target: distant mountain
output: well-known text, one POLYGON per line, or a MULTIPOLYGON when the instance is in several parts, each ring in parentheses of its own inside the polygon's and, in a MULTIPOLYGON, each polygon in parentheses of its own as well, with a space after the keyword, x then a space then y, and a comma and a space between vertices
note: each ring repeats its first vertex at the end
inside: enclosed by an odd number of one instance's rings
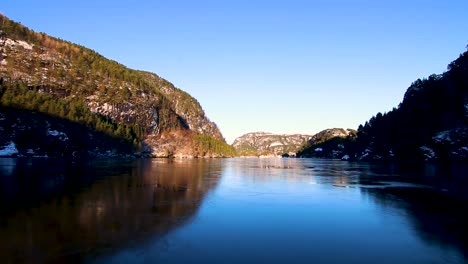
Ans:
POLYGON ((232 145, 240 155, 254 156, 265 155, 295 155, 296 153, 312 136, 299 134, 288 135, 282 134, 275 134, 264 132, 252 132, 254 133, 249 133, 235 139, 232 145))
MULTIPOLYGON (((164 79, 152 73, 129 69, 114 61, 107 59, 90 49, 40 33, 35 32, 0 15, 0 155, 7 153, 22 156, 32 155, 36 152, 44 154, 48 152, 45 146, 29 145, 18 135, 22 133, 18 128, 31 129, 39 133, 38 139, 42 138, 44 131, 52 131, 47 126, 49 117, 57 121, 62 126, 67 126, 68 122, 81 126, 90 133, 102 133, 101 140, 114 143, 100 145, 99 153, 103 154, 128 148, 115 147, 115 140, 132 146, 131 151, 125 151, 121 154, 134 153, 145 156, 232 156, 236 151, 226 143, 216 124, 209 120, 197 100, 164 79), (34 128, 28 128, 29 124, 17 123, 22 122, 31 123, 30 115, 24 111, 42 114, 41 122, 34 124, 34 128), (18 116, 18 122, 11 121, 18 116)), ((58 145, 54 147, 54 153, 59 153, 62 148, 61 156, 71 156, 79 150, 75 148, 68 148, 69 145, 84 146, 68 135, 69 144, 58 145)), ((78 148, 82 154, 98 155, 96 151, 88 151, 98 142, 88 139, 85 147, 78 148)), ((65 133, 66 128, 56 133, 65 133)))
POLYGON ((347 159, 347 154, 346 150, 349 149, 349 145, 355 141, 357 135, 357 131, 352 129, 333 128, 324 130, 316 134, 298 151, 297 156, 300 157, 306 157, 329 158, 336 158, 340 159, 342 158, 347 159))

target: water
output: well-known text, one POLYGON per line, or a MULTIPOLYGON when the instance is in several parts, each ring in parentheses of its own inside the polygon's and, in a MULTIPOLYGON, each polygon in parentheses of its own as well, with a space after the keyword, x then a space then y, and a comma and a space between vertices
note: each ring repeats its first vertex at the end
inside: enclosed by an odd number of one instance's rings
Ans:
POLYGON ((0 159, 0 258, 3 263, 32 262, 143 263, 468 263, 468 219, 465 215, 467 198, 466 167, 441 167, 430 165, 413 169, 402 168, 397 166, 310 159, 208 159, 180 160, 162 159, 130 161, 100 161, 84 163, 71 163, 58 160, 0 159))

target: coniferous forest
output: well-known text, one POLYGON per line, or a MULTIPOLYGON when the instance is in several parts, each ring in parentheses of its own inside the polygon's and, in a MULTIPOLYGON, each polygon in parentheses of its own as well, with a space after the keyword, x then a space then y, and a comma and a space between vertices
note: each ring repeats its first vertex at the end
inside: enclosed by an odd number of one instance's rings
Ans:
MULTIPOLYGON (((88 129, 130 144, 135 152, 145 151, 160 156, 173 156, 185 149, 181 155, 196 156, 200 155, 229 156, 236 155, 234 148, 226 144, 217 126, 206 117, 199 103, 192 97, 155 74, 130 69, 87 48, 33 31, 20 24, 0 15, 2 27, 0 34, 0 78, 0 100, 2 109, 15 109, 32 111, 71 121, 88 129), (179 143, 170 142, 162 136, 173 139, 179 143), (180 140, 182 134, 186 140, 180 140), (190 150, 184 146, 190 145, 190 150)), ((342 158, 356 160, 430 161, 467 160, 468 156, 468 57, 465 52, 449 65, 446 72, 414 81, 407 90, 400 104, 388 113, 378 113, 345 137, 333 137, 317 140, 318 134, 297 153, 300 157, 342 158)), ((4 134, 2 144, 7 144, 13 138, 4 134)))
POLYGON ((421 161, 468 161, 468 52, 465 52, 447 66, 447 71, 441 74, 433 74, 428 77, 414 81, 407 90, 400 105, 387 113, 378 113, 364 124, 359 126, 356 136, 349 136, 345 138, 333 138, 326 142, 312 142, 297 154, 304 157, 331 157, 331 154, 325 154, 324 150, 329 151, 341 149, 341 153, 347 155, 346 159, 365 160, 421 161), (316 151, 318 147, 320 151, 316 151))
MULTIPOLYGON (((208 119, 197 100, 164 79, 152 73, 130 69, 119 63, 104 57, 94 51, 80 45, 52 37, 44 33, 37 33, 14 21, 0 14, 0 91, 1 113, 5 118, 1 120, 2 124, 8 121, 15 127, 19 125, 14 123, 15 109, 21 112, 20 116, 24 116, 24 111, 46 115, 76 124, 93 133, 99 133, 118 143, 131 146, 130 150, 126 147, 128 153, 147 156, 198 156, 202 155, 223 156, 233 156, 233 148, 226 143, 216 124, 208 119), (174 137, 184 134, 185 140, 166 142, 162 135, 174 137)), ((15 130, 3 130, 0 140, 0 146, 15 146, 17 154, 21 156, 47 152, 42 148, 34 149, 18 138, 15 130)), ((122 148, 108 146, 104 153, 122 148)), ((84 150, 92 148, 92 139, 84 150)), ((39 133, 48 129, 36 127, 39 133)), ((64 153, 70 150, 64 145, 64 153)))

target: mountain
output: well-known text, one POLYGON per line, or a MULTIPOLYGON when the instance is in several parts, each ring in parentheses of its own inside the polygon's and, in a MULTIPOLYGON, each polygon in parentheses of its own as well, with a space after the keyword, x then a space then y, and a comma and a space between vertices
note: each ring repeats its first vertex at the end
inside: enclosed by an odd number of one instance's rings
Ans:
POLYGON ((378 113, 363 125, 359 126, 357 133, 347 137, 333 137, 318 143, 313 142, 300 151, 297 155, 308 157, 326 157, 359 160, 380 160, 404 162, 434 161, 467 162, 468 158, 468 52, 464 52, 454 61, 449 64, 446 72, 438 75, 434 74, 427 78, 415 80, 407 90, 402 101, 398 107, 387 113, 378 113))
POLYGON ((270 155, 291 155, 295 156, 300 147, 308 141, 312 137, 309 135, 296 134, 290 135, 285 135, 275 134, 263 132, 255 132, 253 133, 249 133, 235 139, 232 145, 237 151, 241 155, 249 156, 270 155))
POLYGON ((359 159, 384 160, 412 160, 427 161, 431 160, 448 161, 468 161, 468 52, 464 52, 454 61, 449 64, 446 72, 437 75, 433 74, 426 78, 415 80, 407 90, 402 101, 398 107, 387 113, 379 113, 358 128, 358 136, 355 156, 359 159))
POLYGON ((300 157, 306 157, 329 158, 340 158, 348 159, 346 150, 349 149, 349 145, 355 141, 357 135, 357 131, 352 129, 333 128, 324 130, 316 134, 298 151, 297 156, 300 157))
POLYGON ((48 154, 47 146, 24 142, 25 138, 17 136, 27 130, 33 130, 39 138, 52 136, 47 131, 67 134, 68 144, 54 146, 54 154, 62 151, 61 156, 70 156, 77 153, 94 155, 115 152, 123 154, 135 153, 139 155, 158 157, 183 156, 232 156, 235 152, 233 148, 227 144, 217 126, 207 118, 198 101, 166 80, 152 73, 130 69, 119 63, 105 58, 93 50, 31 30, 0 15, 0 127, 0 154, 13 152, 17 155, 22 156, 37 152, 48 154), (83 138, 69 137, 67 133, 50 128, 52 121, 57 126, 67 130, 72 123, 84 131, 83 138), (41 113, 41 122, 32 123, 34 113, 41 113), (131 145, 130 151, 125 147, 116 146, 115 141, 121 142, 121 145, 131 145), (94 133, 100 134, 98 138, 85 136, 94 133), (101 146, 96 153, 89 150, 96 150, 95 144, 101 146), (12 127, 18 129, 6 129, 6 125, 12 127), (75 140, 86 141, 84 145, 75 140), (68 145, 77 146, 70 149, 68 145))

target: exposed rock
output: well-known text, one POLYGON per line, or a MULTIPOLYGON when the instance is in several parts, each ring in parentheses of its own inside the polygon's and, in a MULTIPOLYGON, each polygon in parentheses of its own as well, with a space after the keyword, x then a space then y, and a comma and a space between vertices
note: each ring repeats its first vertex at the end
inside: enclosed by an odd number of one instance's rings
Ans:
POLYGON ((268 156, 271 155, 275 156, 287 154, 289 156, 295 156, 297 151, 307 142, 313 137, 309 135, 295 134, 290 135, 282 134, 275 134, 264 132, 255 132, 253 133, 249 133, 235 139, 232 145, 242 155, 253 155, 257 156, 264 155, 268 156))
MULTIPOLYGON (((16 27, 15 31, 2 31, 0 35, 0 72, 1 82, 13 88, 17 85, 24 85, 29 91, 50 95, 64 104, 86 105, 92 113, 104 117, 115 125, 130 126, 138 126, 141 131, 133 132, 123 131, 142 142, 141 155, 174 156, 185 153, 190 156, 197 152, 193 144, 184 145, 186 141, 180 140, 161 145, 160 141, 164 142, 163 135, 174 134, 173 139, 179 139, 178 134, 184 134, 190 142, 195 135, 206 135, 225 143, 224 139, 216 124, 208 119, 198 101, 166 80, 153 73, 129 69, 119 63, 107 59, 90 49, 54 38, 42 33, 36 33, 8 19, 0 14, 3 22, 9 24, 8 29, 16 27)), ((25 108, 47 113, 51 108, 35 109, 25 108)), ((56 137, 66 141, 66 136, 57 133, 56 137)), ((61 116, 59 111, 53 115, 61 116)), ((66 113, 63 117, 68 118, 66 113)))

